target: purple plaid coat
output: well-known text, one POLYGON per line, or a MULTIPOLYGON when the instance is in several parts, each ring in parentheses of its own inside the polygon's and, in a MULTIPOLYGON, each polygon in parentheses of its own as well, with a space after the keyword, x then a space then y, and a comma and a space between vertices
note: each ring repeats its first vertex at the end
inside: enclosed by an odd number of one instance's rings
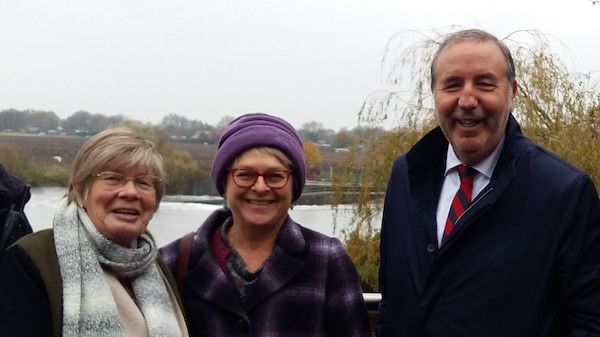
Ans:
MULTIPOLYGON (((217 210, 211 214, 196 232, 190 259, 190 268, 182 280, 184 288, 180 290, 186 312, 191 337, 205 336, 210 337, 247 336, 260 337, 309 336, 313 337, 328 336, 352 337, 357 336, 371 336, 368 318, 357 273, 345 249, 339 240, 305 228, 296 223, 288 216, 279 233, 274 251, 267 260, 248 301, 247 307, 243 307, 237 290, 219 266, 209 246, 211 232, 221 225, 231 214, 229 210, 217 210)), ((175 271, 180 239, 160 249, 162 256, 171 270, 175 271)))

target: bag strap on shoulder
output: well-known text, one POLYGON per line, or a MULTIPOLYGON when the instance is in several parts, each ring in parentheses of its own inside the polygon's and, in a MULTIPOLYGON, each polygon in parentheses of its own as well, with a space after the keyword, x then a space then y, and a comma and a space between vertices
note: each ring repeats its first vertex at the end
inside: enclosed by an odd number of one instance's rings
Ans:
POLYGON ((180 289, 182 288, 182 283, 181 281, 183 277, 187 272, 189 264, 189 260, 193 243, 193 239, 196 232, 187 232, 182 238, 179 245, 179 251, 177 260, 176 273, 175 277, 177 282, 180 289))

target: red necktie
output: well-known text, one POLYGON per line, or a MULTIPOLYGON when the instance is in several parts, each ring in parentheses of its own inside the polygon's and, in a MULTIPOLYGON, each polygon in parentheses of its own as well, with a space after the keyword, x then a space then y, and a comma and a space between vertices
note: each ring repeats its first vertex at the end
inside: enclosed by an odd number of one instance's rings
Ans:
POLYGON ((442 239, 442 243, 445 241, 453 229, 458 219, 470 205, 472 196, 473 180, 476 170, 467 166, 462 165, 455 167, 460 177, 460 187, 453 198, 449 213, 446 222, 444 232, 442 239))

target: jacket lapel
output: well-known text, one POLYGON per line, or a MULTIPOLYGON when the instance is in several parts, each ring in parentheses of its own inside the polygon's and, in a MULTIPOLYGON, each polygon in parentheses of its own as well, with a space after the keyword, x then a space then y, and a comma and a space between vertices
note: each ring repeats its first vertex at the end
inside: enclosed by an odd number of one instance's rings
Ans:
MULTIPOLYGON (((417 217, 416 222, 417 226, 416 231, 426 230, 427 242, 437 242, 437 232, 436 213, 438 201, 444 177, 445 160, 448 143, 439 126, 425 135, 413 148, 407 155, 409 169, 408 173, 409 177, 408 181, 410 185, 410 195, 419 196, 413 199, 415 212, 412 213, 417 217)), ((416 235, 422 235, 417 232, 416 235)))
POLYGON ((197 231, 196 237, 200 239, 194 242, 190 258, 194 263, 190 268, 187 275, 183 277, 184 291, 189 291, 194 295, 225 310, 236 313, 245 317, 245 311, 241 303, 238 292, 218 264, 210 249, 209 241, 213 231, 222 225, 231 215, 231 211, 227 209, 221 209, 211 213, 197 231))
POLYGON ((271 254, 264 264, 264 268, 261 272, 246 304, 248 312, 258 305, 268 297, 286 285, 298 273, 304 268, 305 264, 303 258, 308 250, 308 244, 305 239, 300 226, 294 222, 288 215, 278 235, 277 241, 271 254))
POLYGON ((509 119, 505 141, 501 154, 489 184, 483 190, 476 198, 473 205, 464 214, 459 221, 458 225, 446 240, 441 253, 452 246, 453 242, 457 240, 464 231, 469 227, 473 225, 478 225, 474 221, 491 205, 497 202, 503 192, 514 178, 516 174, 515 161, 521 152, 521 148, 524 138, 516 121, 511 113, 509 119))
POLYGON ((304 262, 287 254, 280 248, 277 246, 269 259, 270 260, 268 268, 263 269, 248 299, 247 306, 247 310, 249 311, 259 304, 272 294, 279 290, 291 280, 298 272, 304 268, 304 262))
MULTIPOLYGON (((265 263, 265 267, 261 272, 246 304, 246 309, 242 305, 238 291, 218 265, 211 251, 207 240, 203 239, 199 242, 198 249, 194 252, 197 263, 182 280, 186 289, 202 299, 223 309, 237 314, 246 317, 246 313, 263 301, 270 295, 279 290, 304 268, 305 263, 302 258, 308 250, 307 243, 300 227, 288 215, 278 235, 277 241, 273 251, 265 263)), ((205 223, 198 234, 203 238, 208 238, 212 229, 218 227, 227 217, 227 213, 217 217, 217 223, 205 223)))
POLYGON ((202 299, 219 307, 225 310, 233 312, 243 316, 245 311, 242 306, 238 292, 223 271, 218 265, 213 255, 208 250, 204 250, 200 256, 195 267, 191 269, 187 275, 183 278, 183 282, 186 289, 202 299))

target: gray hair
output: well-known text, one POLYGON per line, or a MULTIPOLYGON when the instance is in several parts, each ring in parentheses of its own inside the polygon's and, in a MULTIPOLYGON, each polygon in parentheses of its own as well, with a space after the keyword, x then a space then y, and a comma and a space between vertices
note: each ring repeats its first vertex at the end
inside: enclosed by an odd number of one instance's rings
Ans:
POLYGON ((431 73, 431 90, 433 91, 436 80, 436 73, 435 68, 439 57, 444 48, 453 43, 468 39, 472 39, 482 41, 492 41, 499 47, 504 56, 506 63, 506 76, 509 82, 512 83, 516 77, 515 65, 510 51, 506 45, 491 34, 479 29, 468 29, 452 33, 446 36, 438 48, 433 58, 430 71, 431 73))
MULTIPOLYGON (((283 163, 286 166, 290 169, 292 168, 293 164, 292 162, 286 154, 282 151, 278 149, 270 147, 262 146, 258 147, 257 147, 249 149, 258 154, 270 155, 273 156, 283 163)), ((234 161, 233 165, 232 166, 236 164, 239 157, 239 154, 234 161)), ((241 153, 248 152, 246 151, 245 151, 241 153)))
MULTIPOLYGON (((148 169, 150 173, 164 180, 165 176, 162 157, 152 142, 138 135, 130 129, 125 127, 118 127, 104 130, 90 138, 79 150, 74 161, 69 184, 69 188, 67 197, 68 203, 76 202, 76 195, 86 196, 94 175, 103 171, 126 169, 134 167, 143 167, 148 169)), ((165 190, 163 182, 157 186, 155 211, 157 210, 165 190)))

